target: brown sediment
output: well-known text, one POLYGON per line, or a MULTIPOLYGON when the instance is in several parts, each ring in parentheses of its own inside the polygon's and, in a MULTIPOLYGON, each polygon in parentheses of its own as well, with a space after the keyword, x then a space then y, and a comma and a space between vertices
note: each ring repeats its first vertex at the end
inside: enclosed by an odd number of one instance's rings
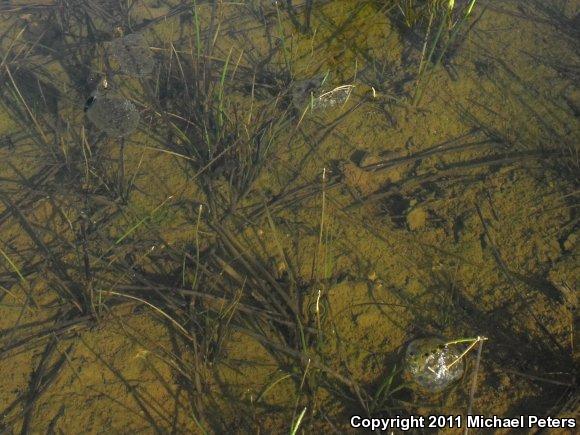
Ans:
POLYGON ((575 48, 556 31, 553 23, 570 17, 577 0, 561 12, 530 1, 520 10, 514 1, 499 8, 476 5, 477 20, 457 49, 437 65, 418 107, 412 104, 425 28, 403 29, 385 2, 306 2, 272 8, 270 1, 225 4, 197 0, 197 9, 177 3, 138 2, 129 11, 116 2, 91 2, 86 14, 29 4, 30 16, 0 10, 0 81, 0 373, 0 431, 118 433, 142 431, 160 433, 286 432, 304 409, 303 431, 349 432, 348 417, 354 413, 382 416, 421 412, 465 415, 470 399, 472 359, 466 358, 466 376, 440 397, 428 398, 401 386, 401 349, 414 337, 436 335, 454 338, 485 336, 472 407, 476 414, 507 416, 571 412, 577 345, 578 124, 574 86, 575 48), (138 29, 150 45, 156 64, 152 77, 141 79, 112 74, 112 84, 141 111, 139 128, 125 139, 120 157, 118 140, 98 133, 81 112, 88 71, 106 73, 100 45, 113 39, 113 29, 120 25, 126 34, 138 29), (346 104, 312 112, 293 102, 293 83, 326 76, 320 91, 356 84, 346 104))

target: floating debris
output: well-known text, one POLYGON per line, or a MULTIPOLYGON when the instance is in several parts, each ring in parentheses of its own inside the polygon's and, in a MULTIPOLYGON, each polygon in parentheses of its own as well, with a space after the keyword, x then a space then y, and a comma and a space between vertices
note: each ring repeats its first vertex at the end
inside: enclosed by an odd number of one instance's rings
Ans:
POLYGON ((345 104, 349 98, 355 85, 343 85, 335 88, 325 93, 321 88, 324 82, 324 78, 316 78, 296 82, 292 89, 292 102, 295 107, 300 110, 304 110, 307 106, 312 110, 325 110, 337 107, 345 104))
POLYGON ((150 76, 153 71, 155 63, 150 49, 144 37, 138 33, 133 33, 106 43, 105 48, 109 60, 113 62, 112 68, 121 73, 138 77, 150 76))
POLYGON ((88 117, 98 129, 113 137, 121 137, 126 136, 136 130, 140 120, 140 115, 135 105, 129 100, 111 95, 97 93, 88 99, 85 105, 85 110, 88 117))
POLYGON ((419 391, 429 393, 437 393, 444 390, 462 377, 464 372, 464 362, 461 358, 461 354, 454 348, 446 345, 444 340, 434 337, 413 340, 407 347, 404 359, 405 371, 405 377, 417 387, 419 391))
POLYGON ((322 94, 317 97, 312 99, 311 106, 313 110, 328 109, 343 105, 347 102, 355 86, 353 85, 343 85, 338 87, 337 87, 330 91, 322 94))

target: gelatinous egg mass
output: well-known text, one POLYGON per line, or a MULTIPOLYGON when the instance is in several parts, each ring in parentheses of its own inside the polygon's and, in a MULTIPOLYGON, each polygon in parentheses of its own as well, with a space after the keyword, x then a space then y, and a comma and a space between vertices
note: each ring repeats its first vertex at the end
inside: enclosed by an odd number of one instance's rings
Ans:
POLYGON ((119 137, 127 136, 135 130, 139 124, 140 116, 138 110, 132 102, 123 98, 113 96, 101 95, 97 95, 86 108, 87 116, 96 127, 110 136, 119 137))
POLYGON ((152 73, 154 66, 154 62, 151 51, 144 37, 138 33, 133 33, 107 43, 105 47, 108 57, 112 64, 113 69, 124 74, 140 77, 148 76, 152 73))
POLYGON ((405 369, 405 377, 415 385, 419 391, 429 393, 437 393, 444 390, 462 377, 464 370, 464 361, 460 358, 461 355, 457 348, 452 346, 447 346, 443 340, 435 337, 412 340, 408 346, 405 353, 404 363, 405 369))

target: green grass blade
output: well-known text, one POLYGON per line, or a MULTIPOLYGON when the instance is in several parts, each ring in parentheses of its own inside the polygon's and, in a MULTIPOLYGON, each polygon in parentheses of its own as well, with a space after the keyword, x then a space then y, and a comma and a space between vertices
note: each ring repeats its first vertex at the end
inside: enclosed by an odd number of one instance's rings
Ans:
POLYGON ((144 224, 148 220, 164 205, 173 197, 172 195, 167 198, 160 204, 156 208, 152 210, 150 214, 146 216, 139 220, 136 224, 131 227, 121 236, 115 241, 115 244, 119 244, 123 240, 126 238, 144 224))
POLYGON ((292 426, 290 433, 291 435, 295 435, 296 434, 303 419, 306 411, 308 409, 305 406, 301 413, 298 417, 294 424, 292 426))
POLYGON ((16 265, 5 252, 5 251, 0 248, 0 253, 8 263, 18 276, 22 282, 26 282, 26 280, 22 274, 20 270, 16 265))

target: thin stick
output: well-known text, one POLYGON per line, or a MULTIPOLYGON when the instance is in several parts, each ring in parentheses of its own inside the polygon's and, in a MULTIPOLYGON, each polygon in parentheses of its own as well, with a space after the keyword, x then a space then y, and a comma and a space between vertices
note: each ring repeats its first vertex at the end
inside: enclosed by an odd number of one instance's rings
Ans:
POLYGON ((7 50, 1 63, 0 62, 0 67, 4 66, 7 58, 16 42, 19 40, 23 33, 26 29, 26 26, 24 26, 17 35, 12 41, 7 50))
POLYGON ((311 280, 315 280, 317 277, 316 269, 317 271, 317 258, 321 251, 322 241, 323 239, 324 225, 326 190, 325 188, 326 184, 326 168, 323 168, 322 181, 322 200, 321 215, 319 231, 319 235, 316 253, 313 259, 312 273, 311 280))
POLYGON ((121 137, 120 141, 119 164, 119 193, 121 200, 125 200, 124 188, 125 168, 124 150, 125 146, 125 139, 121 137))
MULTIPOLYGON (((455 360, 448 366, 447 365, 447 369, 449 369, 455 365, 458 362, 469 352, 473 349, 478 342, 482 342, 488 339, 484 337, 477 337, 469 347, 455 360)), ((458 341, 460 340, 449 343, 446 344, 446 345, 458 343, 462 341, 458 341)))
POLYGON ((307 410, 307 407, 304 407, 304 408, 296 421, 293 425, 291 429, 291 435, 295 435, 298 431, 300 425, 305 414, 307 410))
POLYGON ((185 337, 192 341, 193 340, 188 331, 183 328, 179 323, 168 314, 164 311, 156 306, 145 300, 134 296, 122 293, 111 291, 102 290, 98 290, 99 293, 103 293, 122 297, 134 300, 143 303, 151 308, 160 314, 174 324, 185 337))
MULTIPOLYGON (((468 416, 472 414, 473 406, 473 402, 477 386, 477 377, 479 369, 480 362, 483 344, 483 340, 479 340, 478 336, 479 345, 477 353, 476 362, 474 372, 472 378, 469 401, 468 409, 467 414, 468 416)), ((466 424, 464 434, 467 435, 468 433, 468 428, 466 424)))
POLYGON ((188 156, 181 154, 172 151, 154 147, 149 146, 145 145, 141 145, 141 148, 148 149, 172 155, 181 158, 195 162, 197 162, 197 160, 188 156))
MULTIPOLYGON (((310 365, 311 360, 309 359, 308 359, 304 373, 301 382, 296 400, 295 408, 293 414, 293 421, 295 420, 298 404, 300 397, 300 392, 302 391, 310 365)), ((293 425, 292 433, 296 433, 297 430, 303 417, 306 410, 306 407, 305 407, 299 417, 295 424, 296 425, 293 425)))
POLYGON ((194 278, 192 285, 192 289, 196 289, 198 282, 198 277, 200 261, 200 254, 199 233, 199 229, 201 218, 203 207, 201 203, 198 209, 198 213, 195 232, 196 257, 196 264, 194 278))
POLYGON ((145 152, 144 151, 141 155, 139 162, 135 171, 127 187, 127 192, 126 190, 127 197, 126 199, 128 200, 133 187, 135 183, 135 180, 138 174, 143 161, 145 152))
POLYGON ((24 283, 26 283, 27 282, 20 270, 17 266, 5 252, 0 248, 0 255, 6 260, 13 270, 18 276, 20 280, 24 283))

